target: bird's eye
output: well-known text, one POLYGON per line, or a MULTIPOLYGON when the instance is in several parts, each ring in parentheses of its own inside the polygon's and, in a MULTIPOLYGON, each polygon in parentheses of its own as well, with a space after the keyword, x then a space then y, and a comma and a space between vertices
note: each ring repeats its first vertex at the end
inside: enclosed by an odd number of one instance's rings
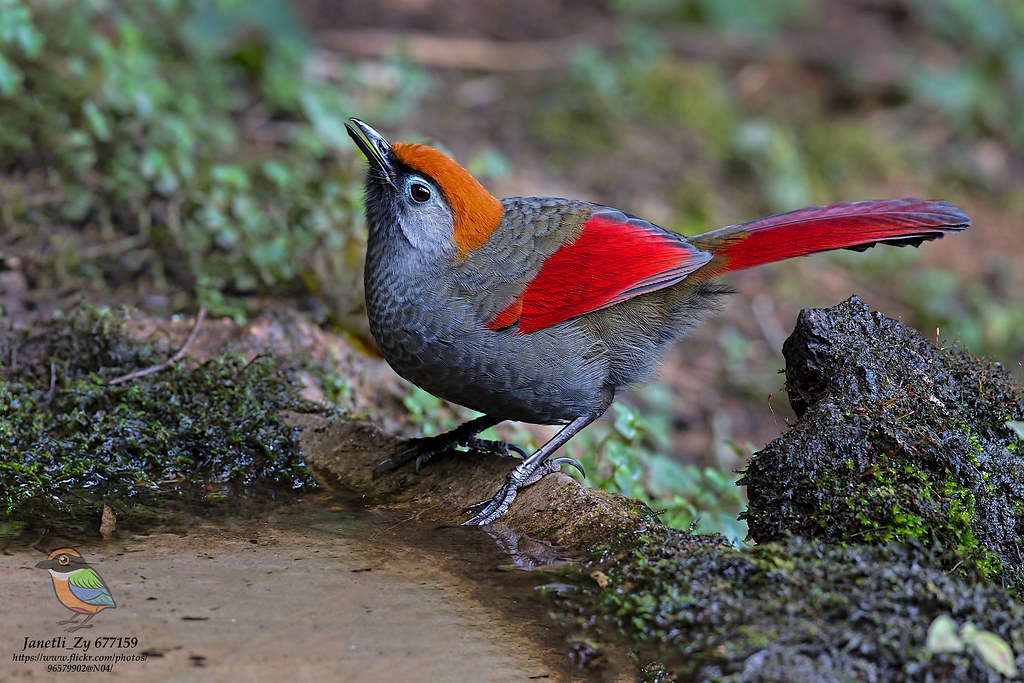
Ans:
POLYGON ((58 557, 58 563, 63 566, 70 564, 70 560, 69 555, 63 554, 58 557))
POLYGON ((431 189, 422 183, 412 183, 409 188, 409 194, 413 201, 419 203, 426 203, 431 197, 431 189))

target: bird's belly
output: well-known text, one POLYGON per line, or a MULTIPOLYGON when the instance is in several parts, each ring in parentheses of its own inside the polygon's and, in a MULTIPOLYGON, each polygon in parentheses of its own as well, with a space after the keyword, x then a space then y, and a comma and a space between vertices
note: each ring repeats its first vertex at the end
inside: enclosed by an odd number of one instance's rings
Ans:
POLYGON ((602 409, 604 398, 602 391, 609 373, 599 343, 579 325, 564 324, 528 335, 518 335, 510 331, 446 329, 432 335, 394 325, 372 330, 384 357, 398 374, 432 394, 466 407, 502 419, 547 424, 564 423, 588 412, 602 409))

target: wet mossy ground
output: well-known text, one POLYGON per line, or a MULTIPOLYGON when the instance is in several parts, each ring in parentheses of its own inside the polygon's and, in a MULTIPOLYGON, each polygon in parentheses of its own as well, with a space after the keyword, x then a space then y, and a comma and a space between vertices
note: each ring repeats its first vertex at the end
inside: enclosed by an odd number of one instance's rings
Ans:
POLYGON ((804 310, 784 349, 787 360, 787 390, 799 420, 793 428, 752 457, 742 482, 748 487, 749 508, 745 514, 752 539, 760 543, 776 542, 794 534, 835 544, 876 543, 913 539, 943 549, 948 569, 975 573, 1019 590, 1024 582, 1024 442, 1006 423, 1024 418, 1024 400, 1020 387, 1002 366, 936 347, 911 328, 869 310, 860 300, 852 299, 832 309, 804 310))
POLYGON ((136 530, 173 525, 194 514, 214 514, 260 504, 281 492, 296 492, 316 486, 301 457, 294 428, 283 424, 281 410, 311 411, 319 408, 298 398, 289 364, 270 356, 250 360, 227 355, 201 363, 183 362, 161 372, 111 387, 111 379, 161 362, 174 352, 164 344, 145 343, 129 338, 116 314, 83 307, 23 329, 0 328, 0 527, 0 536, 28 541, 42 535, 97 535, 104 504, 114 512, 121 526, 136 530))
POLYGON ((949 614, 959 626, 969 622, 1002 638, 1016 651, 1018 668, 1024 667, 1024 606, 998 585, 949 573, 931 551, 917 544, 860 545, 843 547, 796 539, 737 550, 718 537, 697 536, 659 526, 624 539, 618 548, 569 574, 577 589, 553 596, 555 618, 575 632, 573 650, 581 667, 600 666, 601 642, 614 641, 631 647, 644 680, 657 681, 968 681, 1003 680, 975 651, 934 654, 925 649, 929 626, 938 615, 949 614))
MULTIPOLYGON (((603 655, 623 645, 632 652, 644 680, 750 681, 1001 680, 993 665, 977 648, 938 654, 925 647, 928 629, 942 614, 988 632, 1015 651, 1017 668, 1024 669, 1024 605, 1019 598, 1019 558, 1013 555, 1020 532, 1020 441, 1005 421, 1024 416, 1019 389, 1001 368, 935 349, 911 332, 852 301, 828 311, 805 311, 797 332, 808 344, 787 343, 788 387, 801 420, 754 460, 747 474, 755 547, 733 548, 721 538, 670 530, 646 514, 614 513, 581 496, 578 504, 559 505, 558 489, 579 486, 567 478, 548 477, 527 491, 503 523, 549 540, 580 510, 592 515, 558 543, 569 552, 591 553, 582 564, 566 569, 551 611, 571 632, 570 655, 582 668, 601 667, 603 655), (612 517, 627 519, 608 549, 605 538, 612 517), (831 415, 839 426, 810 421, 831 415), (857 456, 848 455, 850 444, 864 446, 857 456)), ((289 361, 271 357, 184 361, 163 372, 111 387, 110 379, 164 360, 175 349, 135 341, 123 332, 118 315, 82 309, 26 328, 0 330, 0 474, 5 536, 96 534, 104 504, 115 510, 121 528, 150 529, 182 516, 233 510, 314 485, 302 457, 321 468, 335 459, 351 470, 346 487, 356 492, 381 491, 379 504, 415 504, 417 517, 441 504, 448 514, 484 486, 473 477, 501 481, 508 467, 503 461, 473 466, 445 459, 421 473, 371 479, 372 465, 395 440, 391 437, 341 438, 325 424, 305 426, 303 455, 295 429, 282 422, 282 411, 319 412, 320 407, 298 400, 289 361), (316 435, 324 452, 314 457, 316 435)))

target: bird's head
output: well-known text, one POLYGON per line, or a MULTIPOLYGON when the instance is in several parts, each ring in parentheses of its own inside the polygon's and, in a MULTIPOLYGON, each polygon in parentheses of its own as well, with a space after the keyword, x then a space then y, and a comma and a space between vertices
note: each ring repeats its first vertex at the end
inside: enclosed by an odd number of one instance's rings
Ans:
POLYGON ((69 573, 87 567, 88 565, 81 555, 75 550, 68 548, 61 548, 50 553, 46 560, 41 561, 34 566, 37 568, 41 568, 50 570, 57 573, 69 573))
POLYGON ((366 182, 366 201, 368 222, 371 231, 384 231, 395 228, 416 249, 427 252, 455 253, 462 256, 480 247, 487 239, 501 220, 503 210, 500 201, 493 196, 465 169, 445 154, 429 146, 413 143, 391 143, 366 123, 354 118, 346 126, 348 132, 369 162, 370 168, 366 182))

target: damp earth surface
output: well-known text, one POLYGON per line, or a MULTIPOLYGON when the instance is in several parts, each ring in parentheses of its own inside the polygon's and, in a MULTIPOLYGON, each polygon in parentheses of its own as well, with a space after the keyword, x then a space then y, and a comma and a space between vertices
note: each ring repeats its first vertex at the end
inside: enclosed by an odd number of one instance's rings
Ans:
MULTIPOLYGON (((932 346, 913 331, 852 299, 831 309, 805 311, 787 345, 787 389, 800 417, 794 427, 752 458, 746 473, 753 544, 735 546, 722 537, 666 528, 647 506, 553 473, 523 492, 500 522, 481 529, 460 527, 462 508, 498 486, 512 464, 506 458, 454 452, 422 469, 404 468, 373 478, 373 465, 402 444, 386 417, 358 419, 316 401, 316 363, 326 360, 304 347, 318 332, 264 319, 246 327, 213 325, 196 344, 193 361, 131 382, 126 394, 112 382, 161 356, 154 348, 132 346, 153 327, 95 312, 6 332, 2 345, 9 424, 21 419, 32 436, 22 457, 0 463, 6 506, 4 604, 19 606, 0 627, 9 650, 4 676, 45 676, 47 662, 18 660, 17 654, 53 655, 53 638, 138 638, 130 649, 118 640, 117 652, 147 657, 115 664, 125 680, 290 676, 374 680, 1001 680, 1024 670, 1024 607, 1020 599, 1021 437, 1013 427, 1024 421, 1024 400, 1013 378, 998 365, 932 346), (56 547, 76 547, 106 581, 118 607, 96 614, 92 628, 69 634, 51 580, 35 564, 56 547), (122 430, 89 431, 112 422, 85 418, 82 401, 123 418, 122 430), (166 409, 166 405, 217 406, 216 417, 166 409), (87 457, 90 452, 118 453, 121 461, 87 457), (176 460, 158 457, 172 447, 176 460), (31 421, 17 410, 31 406, 31 421)), ((349 363, 354 387, 373 374, 349 363)))
MULTIPOLYGON (((348 680, 352 681, 533 680, 570 680, 573 669, 562 651, 561 635, 533 590, 543 577, 509 568, 510 559, 489 535, 478 529, 438 526, 381 512, 368 512, 360 506, 322 493, 253 519, 217 524, 197 523, 183 533, 132 534, 106 543, 74 544, 107 584, 117 605, 94 616, 93 627, 68 634, 58 622, 72 615, 57 602, 47 571, 33 567, 44 555, 30 547, 10 551, 2 557, 3 575, 0 590, 10 610, 0 626, 0 642, 5 643, 3 680, 46 680, 50 664, 85 662, 12 662, 12 655, 145 655, 145 661, 121 661, 112 666, 117 680, 348 680), (136 647, 73 649, 78 637, 90 642, 107 637, 137 640, 136 647), (64 637, 63 648, 25 647, 26 639, 45 642, 64 637)), ((76 677, 108 679, 108 673, 74 673, 76 677)))

